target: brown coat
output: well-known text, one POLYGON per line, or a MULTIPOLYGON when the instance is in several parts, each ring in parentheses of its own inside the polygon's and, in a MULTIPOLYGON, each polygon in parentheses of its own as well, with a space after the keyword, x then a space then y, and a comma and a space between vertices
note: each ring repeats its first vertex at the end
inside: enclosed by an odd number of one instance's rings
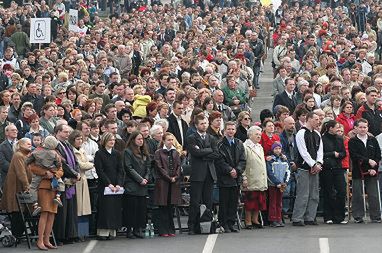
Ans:
POLYGON ((2 201, 0 208, 1 210, 5 210, 10 213, 13 212, 18 212, 19 210, 16 199, 16 193, 25 191, 29 190, 29 185, 31 181, 32 177, 31 171, 26 167, 25 162, 26 157, 29 152, 21 151, 17 151, 13 156, 9 168, 5 182, 3 190, 4 190, 2 201))
POLYGON ((173 163, 173 169, 172 173, 169 167, 168 150, 162 148, 155 152, 155 159, 156 167, 155 165, 156 174, 156 178, 154 192, 154 204, 161 206, 167 206, 168 202, 168 191, 171 184, 171 199, 170 203, 173 205, 179 205, 181 202, 180 179, 181 167, 181 162, 179 154, 175 149, 172 151, 173 163), (171 177, 175 177, 176 181, 173 183, 171 183, 171 177))
MULTIPOLYGON (((40 183, 40 184, 38 188, 38 202, 41 207, 43 213, 44 212, 57 213, 57 203, 56 205, 54 201, 53 203, 53 199, 55 196, 55 191, 52 191, 51 184, 51 180, 46 178, 43 178, 40 183)), ((47 170, 39 166, 38 166, 34 163, 33 163, 29 166, 31 171, 31 172, 36 175, 44 177, 46 174, 47 170)), ((54 172, 55 177, 60 178, 62 177, 64 173, 62 167, 59 167, 55 173, 54 172)))

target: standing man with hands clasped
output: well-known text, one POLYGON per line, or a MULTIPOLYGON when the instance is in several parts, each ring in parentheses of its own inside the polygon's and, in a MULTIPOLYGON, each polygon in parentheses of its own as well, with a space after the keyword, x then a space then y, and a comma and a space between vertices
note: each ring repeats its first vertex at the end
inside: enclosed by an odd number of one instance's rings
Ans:
POLYGON ((196 116, 194 122, 197 129, 197 132, 191 135, 187 139, 187 148, 191 158, 190 162, 192 170, 190 178, 191 183, 190 190, 190 207, 188 223, 189 230, 189 234, 192 235, 198 232, 197 225, 196 223, 200 204, 204 204, 210 211, 212 207, 212 195, 213 185, 217 178, 215 168, 215 161, 220 157, 215 140, 211 135, 206 132, 208 127, 208 121, 205 116, 199 115, 201 116, 196 116))
POLYGON ((358 134, 349 140, 349 154, 353 164, 352 179, 352 213, 356 223, 364 223, 363 217, 365 216, 362 180, 364 180, 367 194, 368 194, 368 200, 370 217, 372 222, 380 223, 381 221, 380 203, 378 197, 378 178, 377 173, 379 161, 381 160, 381 152, 376 138, 368 134, 368 121, 362 118, 357 120, 354 124, 357 133, 358 134))
POLYGON ((224 137, 218 144, 218 149, 221 157, 216 162, 216 167, 219 190, 219 219, 220 223, 224 229, 225 233, 234 232, 240 232, 235 228, 233 227, 235 223, 239 192, 239 186, 242 180, 242 172, 244 171, 246 164, 246 160, 244 147, 242 141, 234 137, 236 132, 236 123, 231 121, 225 123, 224 132, 224 137))
POLYGON ((299 130, 296 136, 296 143, 298 150, 296 165, 299 167, 296 174, 297 186, 296 198, 292 216, 293 226, 316 225, 318 224, 315 220, 319 199, 319 173, 322 169, 323 159, 323 145, 320 133, 316 130, 319 125, 319 116, 311 111, 306 117, 306 125, 299 130))

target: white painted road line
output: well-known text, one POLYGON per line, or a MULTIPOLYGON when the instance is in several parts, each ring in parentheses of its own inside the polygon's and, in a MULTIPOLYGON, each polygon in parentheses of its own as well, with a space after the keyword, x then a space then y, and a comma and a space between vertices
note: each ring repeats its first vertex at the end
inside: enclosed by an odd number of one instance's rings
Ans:
POLYGON ((328 238, 319 238, 319 243, 320 253, 330 253, 329 243, 328 238))
POLYGON ((84 250, 83 253, 88 253, 92 252, 92 251, 96 245, 98 241, 97 240, 94 240, 90 241, 84 250))
POLYGON ((215 243, 218 236, 218 234, 212 234, 208 236, 205 244, 202 253, 212 253, 214 248, 215 243))

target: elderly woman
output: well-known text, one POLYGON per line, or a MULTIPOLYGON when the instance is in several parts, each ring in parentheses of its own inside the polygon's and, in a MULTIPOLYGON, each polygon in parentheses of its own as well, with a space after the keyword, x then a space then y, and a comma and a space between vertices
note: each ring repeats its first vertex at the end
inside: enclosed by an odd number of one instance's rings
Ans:
POLYGON ((259 216, 259 212, 266 210, 266 202, 267 180, 266 162, 265 161, 263 148, 259 143, 261 139, 262 131, 260 127, 256 126, 253 126, 248 129, 248 138, 244 143, 244 145, 247 162, 246 167, 243 173, 243 178, 242 189, 244 193, 245 219, 245 225, 247 229, 257 228, 261 228, 263 227, 258 218, 259 216))
POLYGON ((249 112, 247 111, 243 111, 239 113, 237 120, 238 124, 237 131, 235 135, 235 137, 239 139, 244 142, 247 138, 247 131, 249 128, 251 124, 251 120, 252 120, 249 112))
MULTIPOLYGON (((25 164, 25 160, 29 154, 31 150, 31 140, 28 138, 23 138, 17 142, 14 147, 15 152, 10 163, 8 172, 5 180, 3 189, 4 191, 1 204, 0 206, 0 210, 4 210, 10 214, 11 222, 11 228, 13 235, 17 238, 21 237, 24 231, 23 222, 21 218, 20 211, 17 204, 16 197, 16 193, 29 191, 30 184, 32 176, 30 171, 25 164)), ((53 204, 53 196, 51 200, 53 204)))
POLYGON ((78 130, 74 130, 69 136, 68 141, 71 145, 73 147, 73 151, 77 159, 79 166, 81 179, 76 183, 77 212, 78 218, 78 235, 81 241, 82 240, 89 235, 89 220, 88 215, 91 215, 90 195, 89 192, 87 180, 85 172, 93 168, 94 164, 89 161, 84 151, 81 147, 83 143, 83 137, 82 133, 78 130))

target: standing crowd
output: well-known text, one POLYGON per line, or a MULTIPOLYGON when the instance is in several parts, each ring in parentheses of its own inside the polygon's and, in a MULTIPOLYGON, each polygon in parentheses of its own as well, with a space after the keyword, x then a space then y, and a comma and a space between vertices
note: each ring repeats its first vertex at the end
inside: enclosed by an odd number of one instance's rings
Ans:
POLYGON ((59 245, 84 240, 95 233, 101 241, 113 239, 122 226, 128 238, 144 238, 149 216, 158 235, 165 237, 175 236, 174 207, 187 204, 189 234, 200 233, 200 205, 204 204, 207 210, 218 209, 218 222, 225 233, 237 232, 237 212, 241 199, 243 203, 245 228, 283 227, 288 213, 294 226, 317 225, 318 202, 323 201, 324 223, 347 224, 346 211, 350 211, 356 223, 365 222, 365 187, 371 222, 381 223, 381 203, 378 183, 382 141, 382 9, 379 1, 324 0, 308 1, 285 0, 279 7, 263 6, 257 1, 185 1, 183 5, 169 6, 156 2, 117 12, 103 19, 97 14, 97 3, 35 0, 25 3, 3 1, 7 7, 0 9, 0 184, 2 192, 0 208, 10 216, 12 234, 18 239, 24 234, 24 226, 15 195, 21 192, 36 195, 32 213, 39 216, 37 248, 44 250, 56 248, 48 238, 53 230, 59 245), (266 58, 271 59, 273 71, 273 108, 256 108, 252 106, 257 90, 262 89, 261 77, 266 58), (51 17, 51 43, 39 45, 29 43, 30 19, 34 17, 51 17), (79 9, 78 31, 68 30, 68 8, 79 9), (261 111, 259 123, 252 117, 253 110, 261 111), (349 184, 352 192, 351 205, 346 203, 349 184), (188 179, 189 201, 183 186, 188 179))

